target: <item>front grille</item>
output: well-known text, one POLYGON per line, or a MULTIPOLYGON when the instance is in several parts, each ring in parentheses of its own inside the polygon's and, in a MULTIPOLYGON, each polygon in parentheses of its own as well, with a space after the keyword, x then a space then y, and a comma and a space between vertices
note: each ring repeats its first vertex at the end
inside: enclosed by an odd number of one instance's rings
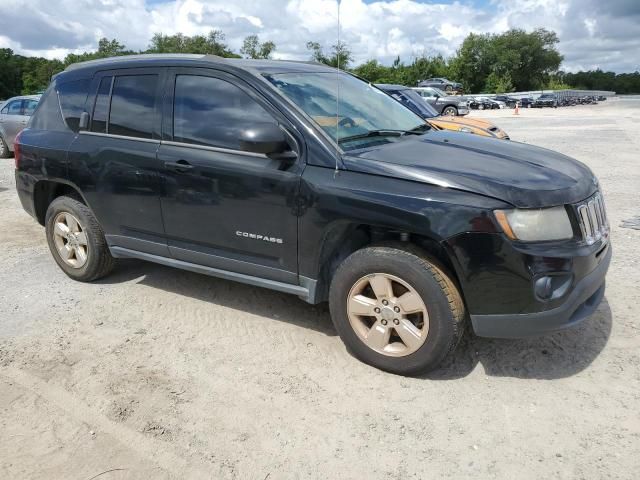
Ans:
POLYGON ((606 240, 609 235, 609 223, 606 215, 606 211, 603 199, 599 192, 590 198, 577 206, 577 214, 583 238, 586 243, 590 245, 602 239, 606 240))

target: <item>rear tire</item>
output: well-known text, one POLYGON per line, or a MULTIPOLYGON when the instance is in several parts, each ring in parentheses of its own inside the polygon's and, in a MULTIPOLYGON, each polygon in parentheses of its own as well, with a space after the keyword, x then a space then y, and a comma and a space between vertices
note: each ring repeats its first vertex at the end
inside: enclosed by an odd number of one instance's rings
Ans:
POLYGON ((0 158, 8 158, 12 155, 7 144, 4 139, 0 136, 0 158))
POLYGON ((62 196, 55 199, 48 207, 45 218, 47 242, 54 259, 61 269, 72 279, 84 282, 90 282, 106 276, 114 268, 115 260, 111 255, 102 229, 94 215, 88 207, 76 199, 68 196, 62 196))
POLYGON ((389 372, 402 375, 416 375, 437 368, 458 343, 463 332, 466 313, 462 298, 453 280, 439 264, 425 255, 422 251, 409 245, 396 245, 367 247, 352 254, 339 266, 332 279, 329 298, 332 319, 339 334, 351 354, 365 363, 389 372))

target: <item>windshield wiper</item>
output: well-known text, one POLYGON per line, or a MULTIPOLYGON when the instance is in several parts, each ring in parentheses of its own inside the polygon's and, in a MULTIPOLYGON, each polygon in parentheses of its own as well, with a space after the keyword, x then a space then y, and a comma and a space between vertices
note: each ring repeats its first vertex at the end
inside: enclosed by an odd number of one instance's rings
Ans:
POLYGON ((343 142, 381 136, 393 136, 416 135, 420 135, 431 127, 425 123, 424 125, 420 125, 410 130, 397 130, 387 129, 371 130, 367 132, 360 134, 353 135, 345 137, 339 139, 339 143, 343 142))

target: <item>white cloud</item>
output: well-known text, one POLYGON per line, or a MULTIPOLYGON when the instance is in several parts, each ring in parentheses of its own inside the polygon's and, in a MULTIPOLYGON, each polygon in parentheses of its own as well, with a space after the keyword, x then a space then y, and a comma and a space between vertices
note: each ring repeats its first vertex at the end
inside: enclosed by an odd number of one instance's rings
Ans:
MULTIPOLYGON (((264 40, 273 40, 277 45, 277 58, 306 59, 309 55, 305 47, 307 40, 319 41, 326 49, 337 42, 337 4, 336 0, 195 0, 168 0, 163 3, 147 4, 142 0, 0 0, 0 47, 9 47, 20 53, 61 58, 67 53, 95 49, 100 37, 116 38, 132 49, 145 49, 154 32, 171 34, 179 32, 189 35, 207 33, 212 27, 223 31, 231 48, 238 50, 245 36, 256 33, 264 40)), ((559 47, 565 58, 564 69, 601 67, 620 71, 640 68, 640 2, 621 0, 491 0, 485 5, 459 0, 452 3, 425 3, 415 0, 380 0, 366 3, 362 0, 341 0, 342 39, 349 44, 357 63, 373 58, 389 64, 398 55, 406 61, 422 53, 452 55, 468 33, 500 32, 510 28, 532 29, 541 26, 555 30, 561 39, 559 47)))

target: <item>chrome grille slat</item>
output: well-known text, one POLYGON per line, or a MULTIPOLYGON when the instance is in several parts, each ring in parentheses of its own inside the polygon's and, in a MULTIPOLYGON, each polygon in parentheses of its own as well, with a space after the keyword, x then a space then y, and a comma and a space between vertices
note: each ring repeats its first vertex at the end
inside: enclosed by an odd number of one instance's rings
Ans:
POLYGON ((578 205, 576 208, 581 231, 585 242, 590 245, 603 238, 607 238, 609 233, 609 229, 604 202, 599 192, 592 197, 578 205))

